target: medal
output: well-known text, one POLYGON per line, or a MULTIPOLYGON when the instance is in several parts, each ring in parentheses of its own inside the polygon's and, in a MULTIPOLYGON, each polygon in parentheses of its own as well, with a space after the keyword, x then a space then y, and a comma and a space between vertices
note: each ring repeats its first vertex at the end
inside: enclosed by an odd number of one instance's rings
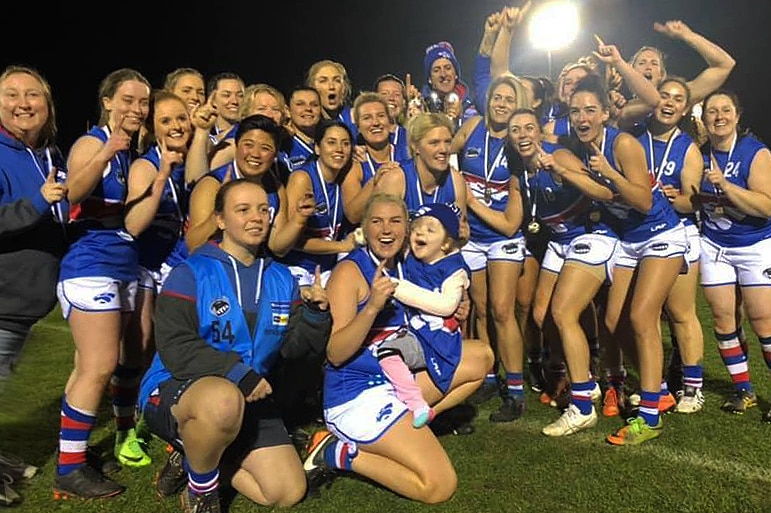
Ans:
POLYGON ((541 227, 539 222, 535 220, 533 220, 528 224, 527 228, 528 232, 532 234, 536 234, 540 231, 541 227))
POLYGON ((484 191, 484 200, 486 203, 490 203, 492 199, 492 191, 490 187, 486 187, 484 191))
POLYGON ((725 212, 724 211, 724 207, 721 205, 717 205, 716 207, 715 205, 714 211, 715 215, 719 216, 723 216, 725 212))
POLYGON ((599 211, 592 211, 589 216, 590 221, 595 222, 595 223, 600 221, 601 217, 601 215, 599 211))

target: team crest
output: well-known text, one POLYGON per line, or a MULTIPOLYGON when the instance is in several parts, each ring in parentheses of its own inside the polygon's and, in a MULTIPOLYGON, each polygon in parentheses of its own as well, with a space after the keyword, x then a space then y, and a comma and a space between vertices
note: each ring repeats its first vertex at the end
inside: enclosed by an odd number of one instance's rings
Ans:
POLYGON ((291 303, 289 302, 271 302, 271 317, 273 326, 288 326, 291 303))
POLYGON ((221 317, 227 313, 230 309, 230 303, 226 297, 222 297, 213 301, 209 309, 211 313, 217 317, 221 317))

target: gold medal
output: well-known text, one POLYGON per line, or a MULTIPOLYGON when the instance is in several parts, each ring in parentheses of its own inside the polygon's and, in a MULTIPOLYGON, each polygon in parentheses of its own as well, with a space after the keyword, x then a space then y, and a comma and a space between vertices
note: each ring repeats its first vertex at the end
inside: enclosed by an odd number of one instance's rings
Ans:
POLYGON ((539 222, 535 220, 533 220, 528 224, 527 228, 528 232, 532 234, 536 234, 540 231, 541 227, 539 222))
POLYGON ((715 215, 719 216, 723 216, 725 212, 724 209, 725 208, 721 205, 717 205, 716 207, 715 205, 714 211, 715 215))
POLYGON ((601 217, 601 215, 599 211, 592 211, 589 216, 590 221, 595 222, 595 223, 600 221, 601 217))
POLYGON ((492 191, 490 187, 486 187, 484 191, 484 200, 485 202, 490 203, 492 199, 492 191))

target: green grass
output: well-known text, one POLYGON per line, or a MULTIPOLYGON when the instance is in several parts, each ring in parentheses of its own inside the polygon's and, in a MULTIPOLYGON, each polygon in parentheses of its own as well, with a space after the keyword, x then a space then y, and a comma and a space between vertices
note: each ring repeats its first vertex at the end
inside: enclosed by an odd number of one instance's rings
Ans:
MULTIPOLYGON (((339 478, 317 498, 308 499, 292 509, 299 512, 413 512, 418 511, 465 512, 733 512, 771 512, 771 469, 768 464, 770 426, 760 422, 766 408, 770 381, 756 338, 752 337, 750 368, 762 405, 741 416, 724 413, 718 408, 732 385, 717 352, 709 313, 700 298, 700 310, 705 336, 705 410, 695 415, 670 414, 664 417, 665 432, 656 440, 637 447, 614 447, 604 443, 604 435, 620 426, 620 419, 601 418, 597 428, 567 438, 553 439, 541 435, 539 429, 559 416, 556 410, 540 404, 536 394, 527 392, 527 413, 520 421, 502 425, 489 424, 486 417, 498 405, 497 398, 480 408, 475 433, 466 437, 446 436, 441 439, 457 469, 459 484, 457 494, 447 503, 432 508, 408 501, 361 479, 339 478)), ((59 429, 59 398, 71 367, 73 347, 67 326, 57 310, 35 327, 15 377, 7 383, 0 397, 0 452, 12 452, 41 467, 40 474, 19 490, 25 500, 16 510, 20 512, 179 512, 177 499, 159 500, 154 493, 152 477, 165 460, 161 441, 152 443, 153 466, 141 470, 123 469, 115 478, 129 489, 119 497, 102 501, 52 500, 53 456, 59 429)), ((106 402, 91 441, 109 448, 112 441, 110 417, 106 402)), ((236 513, 262 509, 239 496, 229 510, 236 513)))

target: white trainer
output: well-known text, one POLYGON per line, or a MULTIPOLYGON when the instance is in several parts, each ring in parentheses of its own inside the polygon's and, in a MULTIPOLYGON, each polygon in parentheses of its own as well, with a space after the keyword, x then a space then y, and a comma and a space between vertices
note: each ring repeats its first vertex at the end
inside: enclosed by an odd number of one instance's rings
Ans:
POLYGON ((681 393, 679 394, 679 398, 674 410, 675 412, 688 414, 697 412, 703 410, 704 398, 701 389, 690 386, 685 386, 681 393))
POLYGON ((575 405, 571 403, 558 420, 546 426, 541 430, 544 435, 555 437, 571 435, 585 429, 593 427, 597 424, 598 418, 594 405, 589 415, 583 415, 575 405))

